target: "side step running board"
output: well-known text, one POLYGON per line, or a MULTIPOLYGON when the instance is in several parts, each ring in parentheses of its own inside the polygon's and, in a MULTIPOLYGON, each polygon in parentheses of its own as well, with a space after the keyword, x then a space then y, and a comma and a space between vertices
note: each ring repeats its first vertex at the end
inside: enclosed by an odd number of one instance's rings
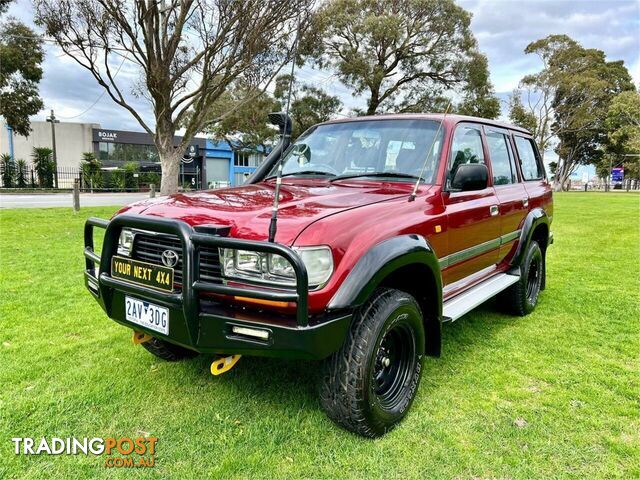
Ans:
POLYGON ((446 301, 443 306, 443 322, 451 322, 456 320, 505 289, 519 281, 520 276, 503 273, 493 276, 486 280, 466 291, 446 301))

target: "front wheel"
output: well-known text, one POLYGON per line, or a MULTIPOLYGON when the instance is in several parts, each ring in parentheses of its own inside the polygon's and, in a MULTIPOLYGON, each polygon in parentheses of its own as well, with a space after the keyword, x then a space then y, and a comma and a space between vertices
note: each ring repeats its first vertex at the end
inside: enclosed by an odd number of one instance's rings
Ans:
POLYGON ((406 414, 415 396, 420 379, 425 346, 425 335, 421 310, 414 298, 405 292, 392 289, 378 289, 355 316, 348 336, 342 348, 327 361, 320 397, 323 408, 334 422, 351 431, 367 437, 377 437, 392 429, 406 414))

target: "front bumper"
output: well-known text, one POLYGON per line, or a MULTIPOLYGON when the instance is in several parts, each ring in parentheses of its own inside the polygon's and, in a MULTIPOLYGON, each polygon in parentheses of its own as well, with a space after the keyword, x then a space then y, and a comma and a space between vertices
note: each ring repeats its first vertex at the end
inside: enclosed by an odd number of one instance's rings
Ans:
POLYGON ((305 266, 293 250, 280 244, 236 239, 218 236, 176 220, 140 215, 122 214, 109 221, 93 218, 87 220, 84 233, 85 285, 110 318, 121 324, 202 353, 241 354, 292 358, 321 359, 338 350, 342 344, 350 324, 351 312, 346 312, 309 316, 307 304, 308 294, 308 280, 305 266), (182 245, 182 287, 180 292, 166 293, 130 283, 111 277, 109 269, 112 256, 117 252, 118 240, 123 227, 178 236, 182 245), (277 290, 251 286, 241 287, 204 281, 199 277, 199 247, 220 248, 234 248, 280 254, 293 265, 296 276, 296 290, 277 290), (164 335, 129 322, 125 318, 125 294, 169 308, 169 335, 164 335), (216 300, 207 294, 244 297, 263 300, 296 303, 295 316, 268 311, 243 308, 216 300), (269 338, 265 340, 235 334, 231 329, 235 326, 263 329, 269 332, 269 338), (106 229, 101 254, 94 251, 93 229, 96 227, 106 229))

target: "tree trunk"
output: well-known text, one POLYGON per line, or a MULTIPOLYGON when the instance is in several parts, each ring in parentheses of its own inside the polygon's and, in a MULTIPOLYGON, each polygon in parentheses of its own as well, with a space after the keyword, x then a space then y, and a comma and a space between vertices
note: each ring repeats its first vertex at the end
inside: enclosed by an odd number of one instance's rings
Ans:
POLYGON ((179 185, 179 173, 180 161, 183 154, 172 147, 172 151, 163 154, 159 152, 161 163, 162 173, 160 195, 169 195, 177 192, 179 185))
POLYGON ((553 188, 555 192, 559 192, 565 190, 566 185, 570 174, 570 169, 566 167, 566 162, 559 163, 559 164, 554 175, 553 188))
POLYGON ((553 188, 554 192, 561 192, 563 189, 563 182, 561 182, 558 178, 554 178, 553 188))
POLYGON ((378 86, 372 87, 370 90, 371 95, 368 101, 367 115, 375 115, 380 102, 379 84, 378 86))
POLYGON ((156 123, 155 143, 160 159, 162 174, 160 192, 161 195, 169 195, 177 192, 179 185, 180 162, 183 155, 183 149, 174 145, 175 127, 170 118, 165 118, 161 117, 156 123))

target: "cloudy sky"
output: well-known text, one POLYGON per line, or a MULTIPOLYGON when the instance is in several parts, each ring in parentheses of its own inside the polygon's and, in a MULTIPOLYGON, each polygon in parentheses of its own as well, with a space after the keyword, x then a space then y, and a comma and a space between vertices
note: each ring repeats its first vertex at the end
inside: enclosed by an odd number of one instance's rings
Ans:
MULTIPOLYGON (((524 55, 523 50, 528 43, 551 34, 567 34, 587 47, 602 49, 610 60, 624 60, 636 83, 640 85, 640 0, 458 0, 459 4, 473 13, 472 28, 482 50, 488 57, 492 81, 499 96, 504 100, 524 75, 539 70, 540 65, 535 57, 524 55)), ((44 67, 44 77, 40 86, 46 109, 33 119, 43 120, 50 109, 55 109, 56 115, 63 121, 100 123, 104 128, 142 130, 131 115, 113 103, 88 73, 68 58, 54 44, 45 46, 47 55, 44 67)), ((353 97, 348 89, 335 80, 331 73, 304 68, 298 72, 301 79, 314 84, 341 98, 346 107, 364 106, 364 99, 353 97)), ((16 0, 8 13, 32 25, 33 11, 30 0, 16 0)), ((125 83, 135 78, 135 73, 125 64, 117 77, 125 83)), ((149 107, 142 100, 134 102, 139 112, 149 119, 149 107)))

